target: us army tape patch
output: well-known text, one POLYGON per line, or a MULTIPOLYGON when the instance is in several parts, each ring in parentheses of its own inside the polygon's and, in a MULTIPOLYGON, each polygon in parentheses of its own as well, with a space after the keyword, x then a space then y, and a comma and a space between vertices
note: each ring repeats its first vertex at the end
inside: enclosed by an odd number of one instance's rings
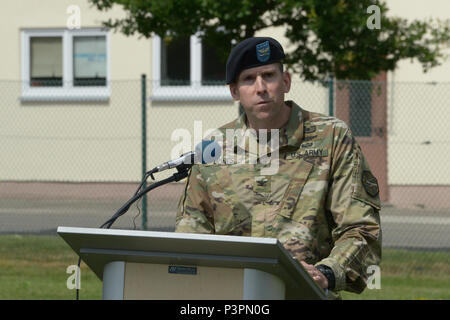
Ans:
POLYGON ((377 196, 379 192, 379 189, 377 180, 370 171, 366 170, 362 172, 362 182, 363 186, 367 193, 368 194, 373 197, 377 196))
POLYGON ((293 152, 289 155, 293 158, 299 158, 318 157, 324 157, 328 156, 328 150, 326 149, 315 148, 313 149, 300 150, 299 152, 293 152))

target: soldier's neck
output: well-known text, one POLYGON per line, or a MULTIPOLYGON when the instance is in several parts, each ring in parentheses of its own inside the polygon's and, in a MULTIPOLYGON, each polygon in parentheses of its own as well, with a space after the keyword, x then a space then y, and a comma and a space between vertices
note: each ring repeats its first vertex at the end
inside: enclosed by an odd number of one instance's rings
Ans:
POLYGON ((263 129, 268 129, 266 130, 275 129, 279 129, 283 127, 289 120, 290 115, 291 111, 291 107, 285 103, 280 113, 277 118, 271 119, 266 120, 268 121, 259 121, 255 119, 249 119, 248 115, 247 117, 247 123, 248 127, 254 129, 258 132, 258 130, 263 129))

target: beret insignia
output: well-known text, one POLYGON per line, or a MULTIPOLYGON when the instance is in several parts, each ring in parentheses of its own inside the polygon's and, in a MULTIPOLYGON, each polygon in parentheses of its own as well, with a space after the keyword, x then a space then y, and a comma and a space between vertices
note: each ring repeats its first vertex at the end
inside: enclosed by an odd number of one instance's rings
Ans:
POLYGON ((263 62, 267 61, 270 57, 270 48, 269 41, 266 41, 262 43, 256 45, 256 56, 258 60, 258 61, 263 62))

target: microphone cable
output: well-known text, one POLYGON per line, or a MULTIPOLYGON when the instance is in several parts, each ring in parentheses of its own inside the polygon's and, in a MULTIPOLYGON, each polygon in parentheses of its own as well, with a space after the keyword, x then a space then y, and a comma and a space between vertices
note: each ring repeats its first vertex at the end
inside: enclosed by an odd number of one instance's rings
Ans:
MULTIPOLYGON (((78 280, 76 283, 76 300, 79 300, 79 289, 81 282, 81 256, 79 256, 77 266, 78 267, 76 272, 77 272, 76 280, 78 280)), ((153 169, 152 170, 145 173, 139 186, 135 192, 133 196, 133 197, 137 195, 141 190, 148 178, 148 177, 152 177, 153 180, 155 180, 153 175, 156 171, 157 170, 153 169)), ((103 228, 111 219, 99 227, 103 228)), ((115 219, 107 226, 108 230, 112 224, 115 220, 115 219)), ((134 217, 133 222, 140 213, 139 206, 138 209, 139 213, 138 215, 134 217)))
POLYGON ((77 267, 77 271, 76 269, 77 274, 75 280, 76 278, 76 299, 78 302, 79 298, 79 290, 81 283, 81 257, 80 255, 78 260, 77 267))

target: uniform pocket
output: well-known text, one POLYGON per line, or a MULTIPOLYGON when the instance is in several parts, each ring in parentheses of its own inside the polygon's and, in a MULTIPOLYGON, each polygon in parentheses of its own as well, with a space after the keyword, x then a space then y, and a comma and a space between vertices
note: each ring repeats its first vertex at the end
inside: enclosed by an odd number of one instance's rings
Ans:
POLYGON ((214 211, 214 224, 216 233, 221 234, 246 235, 250 232, 251 220, 251 216, 245 205, 252 201, 251 194, 251 190, 244 193, 241 189, 246 187, 251 176, 246 168, 239 168, 235 166, 227 165, 213 165, 209 166, 204 166, 202 170, 202 176, 207 187, 207 191, 214 211))
POLYGON ((285 167, 291 167, 283 173, 289 181, 288 187, 280 203, 280 208, 278 214, 286 218, 291 219, 293 218, 293 214, 299 200, 299 198, 306 183, 314 164, 305 161, 293 160, 287 160, 290 161, 294 161, 293 165, 285 167))

